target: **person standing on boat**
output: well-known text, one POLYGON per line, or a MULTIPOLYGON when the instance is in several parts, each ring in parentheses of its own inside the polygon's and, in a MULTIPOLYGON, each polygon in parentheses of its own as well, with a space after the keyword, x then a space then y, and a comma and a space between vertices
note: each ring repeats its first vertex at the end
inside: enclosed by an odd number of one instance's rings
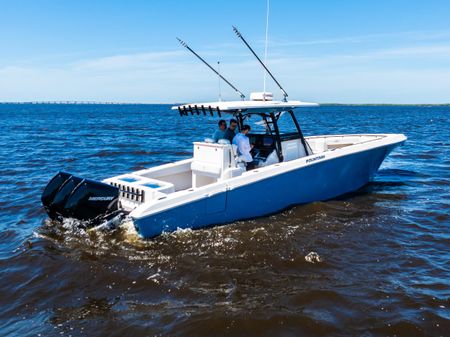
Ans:
POLYGON ((221 139, 224 139, 225 137, 225 133, 227 129, 227 125, 225 119, 224 121, 223 119, 218 122, 218 128, 214 133, 212 138, 213 138, 216 143, 221 139))
POLYGON ((254 168, 256 164, 250 152, 252 150, 252 146, 250 145, 250 141, 247 135, 250 131, 251 129, 249 125, 244 125, 242 128, 241 132, 236 135, 233 139, 233 144, 237 146, 238 152, 238 153, 244 161, 245 161, 247 170, 250 170, 254 168))
POLYGON ((230 144, 232 143, 234 138, 236 134, 237 121, 235 119, 231 119, 230 122, 229 126, 226 130, 225 132, 224 139, 225 139, 229 140, 230 144))

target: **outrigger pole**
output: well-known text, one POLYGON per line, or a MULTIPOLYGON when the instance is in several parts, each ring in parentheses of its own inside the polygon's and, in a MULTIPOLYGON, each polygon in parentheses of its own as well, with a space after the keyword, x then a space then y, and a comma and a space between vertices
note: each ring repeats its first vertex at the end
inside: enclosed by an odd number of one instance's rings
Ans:
POLYGON ((278 86, 282 92, 284 97, 283 101, 287 101, 288 94, 287 93, 273 75, 264 63, 258 56, 255 52, 247 42, 242 35, 235 26, 232 26, 235 33, 244 43, 249 49, 266 71, 268 73, 278 86))
POLYGON ((187 49, 192 53, 199 59, 207 66, 217 75, 223 80, 240 95, 241 99, 243 100, 245 99, 245 95, 233 85, 225 78, 215 69, 209 64, 200 56, 193 50, 188 46, 186 42, 185 42, 179 38, 177 38, 177 39, 181 45, 187 49))

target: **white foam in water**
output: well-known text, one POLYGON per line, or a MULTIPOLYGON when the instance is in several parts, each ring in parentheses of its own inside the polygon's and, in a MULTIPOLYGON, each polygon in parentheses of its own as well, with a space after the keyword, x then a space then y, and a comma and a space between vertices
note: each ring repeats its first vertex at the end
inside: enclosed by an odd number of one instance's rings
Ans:
POLYGON ((162 280, 162 278, 159 272, 156 273, 147 277, 147 280, 150 280, 157 284, 160 284, 162 280))
POLYGON ((177 234, 179 235, 182 234, 189 234, 193 232, 194 231, 190 228, 180 228, 178 227, 175 232, 172 233, 177 234))
POLYGON ((127 217, 122 222, 119 226, 123 231, 124 238, 129 242, 132 243, 138 241, 142 241, 141 237, 138 234, 131 218, 127 217))
POLYGON ((319 263, 323 261, 321 257, 320 257, 318 253, 314 252, 310 252, 305 256, 305 260, 310 263, 319 263))
POLYGON ((69 233, 81 236, 86 236, 88 235, 82 221, 72 218, 64 218, 62 222, 62 228, 68 233, 69 233))

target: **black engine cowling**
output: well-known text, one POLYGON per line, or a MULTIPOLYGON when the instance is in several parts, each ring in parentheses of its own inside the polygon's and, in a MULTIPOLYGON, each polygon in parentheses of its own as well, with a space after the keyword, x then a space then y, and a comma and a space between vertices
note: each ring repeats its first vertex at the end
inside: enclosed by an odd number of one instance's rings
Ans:
POLYGON ((60 172, 54 176, 47 185, 42 194, 41 199, 42 203, 47 210, 47 207, 54 199, 61 186, 72 176, 71 174, 64 172, 60 172))
POLYGON ((98 181, 77 177, 65 172, 60 172, 52 178, 44 190, 41 199, 44 206, 50 218, 54 219, 70 217, 82 220, 88 220, 94 222, 103 218, 109 214, 116 214, 119 210, 119 188, 98 181))
POLYGON ((65 204, 64 209, 64 213, 68 214, 71 217, 83 220, 90 220, 95 218, 99 215, 113 212, 119 209, 118 208, 119 188, 100 182, 88 179, 84 179, 72 192, 65 204))
POLYGON ((82 178, 71 175, 69 178, 64 181, 58 190, 56 194, 51 202, 48 207, 49 213, 48 211, 50 217, 54 219, 57 215, 61 215, 65 217, 68 216, 64 214, 64 207, 66 202, 71 194, 76 188, 83 180, 82 178))

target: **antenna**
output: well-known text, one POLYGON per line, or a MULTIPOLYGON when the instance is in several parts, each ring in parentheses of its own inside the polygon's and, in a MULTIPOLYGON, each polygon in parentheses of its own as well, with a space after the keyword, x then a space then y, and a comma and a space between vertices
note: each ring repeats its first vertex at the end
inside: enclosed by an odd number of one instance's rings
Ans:
MULTIPOLYGON (((221 79, 219 75, 218 79, 219 93, 219 101, 222 101, 221 88, 221 79)), ((220 61, 217 62, 218 66, 218 72, 220 76, 220 61)))
MULTIPOLYGON (((268 42, 268 38, 269 18, 269 14, 270 4, 270 0, 267 0, 266 22, 265 42, 265 47, 264 64, 267 64, 267 60, 268 42)), ((267 71, 264 70, 263 93, 264 91, 263 97, 265 101, 266 86, 266 83, 267 71)))
POLYGON ((240 95, 241 99, 243 100, 245 99, 245 95, 233 85, 226 79, 215 69, 209 64, 200 56, 193 50, 187 45, 187 43, 182 40, 178 38, 177 39, 181 45, 187 49, 192 53, 199 59, 217 75, 219 76, 219 78, 223 80, 240 95))
POLYGON ((286 92, 283 88, 270 71, 254 51, 247 42, 242 35, 235 26, 233 26, 233 30, 236 34, 244 43, 249 49, 257 59, 271 77, 275 82, 278 86, 282 92, 284 97, 283 101, 287 101, 288 94, 286 92))

